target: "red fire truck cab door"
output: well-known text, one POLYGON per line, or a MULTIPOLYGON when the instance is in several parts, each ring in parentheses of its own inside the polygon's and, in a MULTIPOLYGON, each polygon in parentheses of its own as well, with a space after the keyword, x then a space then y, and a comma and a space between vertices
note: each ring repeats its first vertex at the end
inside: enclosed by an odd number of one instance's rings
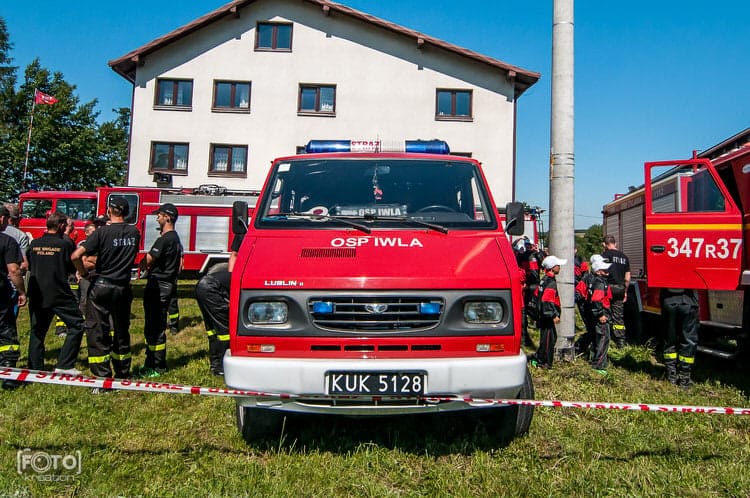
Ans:
POLYGON ((740 212, 711 163, 703 158, 683 161, 661 162, 650 162, 645 164, 645 185, 646 261, 648 286, 653 287, 734 290, 739 286, 742 270, 743 245, 742 217, 740 212))

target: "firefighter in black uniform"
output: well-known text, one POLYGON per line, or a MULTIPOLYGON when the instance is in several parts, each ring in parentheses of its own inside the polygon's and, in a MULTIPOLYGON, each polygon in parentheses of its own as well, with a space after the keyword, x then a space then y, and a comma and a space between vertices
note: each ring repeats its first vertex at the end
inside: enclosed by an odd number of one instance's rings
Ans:
POLYGON ((74 368, 82 339, 84 321, 75 295, 69 284, 69 277, 76 272, 70 257, 76 248, 71 239, 64 235, 67 220, 64 214, 57 212, 51 214, 46 221, 47 232, 31 242, 27 256, 30 270, 29 287, 29 307, 31 331, 29 341, 29 369, 43 370, 45 348, 44 341, 50 324, 55 314, 63 321, 67 329, 65 340, 58 357, 56 372, 77 375, 82 372, 74 368))
POLYGON ((229 346, 229 298, 231 275, 238 252, 245 235, 236 235, 232 243, 228 268, 209 272, 196 283, 196 298, 202 314, 209 344, 210 372, 215 375, 223 375, 223 356, 229 346))
POLYGON ((144 293, 143 302, 145 316, 144 333, 147 346, 145 363, 141 375, 147 377, 156 377, 167 370, 166 354, 166 331, 168 324, 169 305, 177 295, 177 279, 181 268, 183 249, 179 236, 174 229, 174 225, 178 218, 177 208, 172 203, 165 203, 151 214, 156 214, 162 235, 155 241, 147 254, 141 261, 141 269, 148 271, 148 279, 144 293))
POLYGON ((676 289, 668 288, 662 290, 660 294, 662 316, 666 327, 666 338, 664 350, 664 357, 668 380, 673 384, 686 389, 692 385, 691 372, 697 347, 699 322, 698 315, 698 301, 695 291, 691 289, 676 289))
POLYGON ((589 304, 590 313, 595 327, 594 346, 591 361, 592 368, 602 374, 607 374, 606 369, 608 365, 608 350, 610 341, 611 301, 612 295, 608 280, 608 270, 612 264, 599 260, 592 262, 593 280, 589 288, 587 300, 589 304))
POLYGON ((87 278, 89 272, 84 266, 82 259, 85 255, 97 256, 95 269, 96 275, 91 283, 87 298, 84 327, 87 339, 89 368, 94 375, 102 377, 111 377, 114 369, 114 377, 125 378, 130 376, 131 355, 129 326, 131 306, 133 298, 130 282, 131 269, 138 251, 140 240, 140 234, 136 228, 123 220, 129 213, 129 204, 123 196, 113 195, 108 199, 108 215, 111 223, 98 229, 75 250, 71 258, 81 278, 87 278), (113 335, 110 335, 110 316, 112 319, 113 335))
MULTIPOLYGON (((4 233, 0 233, 0 366, 15 368, 20 354, 20 346, 17 332, 15 307, 26 305, 26 296, 23 277, 21 271, 21 265, 24 261, 19 244, 15 239, 4 233)), ((6 207, 0 205, 0 232, 4 231, 9 221, 10 213, 6 207)), ((13 389, 21 385, 16 381, 7 379, 2 382, 2 389, 13 389)))
POLYGON ((601 253, 605 260, 611 263, 609 270, 609 282, 612 295, 611 309, 612 319, 612 332, 617 348, 623 348, 626 344, 626 330, 624 320, 624 304, 627 299, 627 291, 630 284, 631 275, 630 268, 629 259, 624 253, 617 249, 617 244, 614 236, 609 235, 604 238, 603 244, 606 250, 601 253))

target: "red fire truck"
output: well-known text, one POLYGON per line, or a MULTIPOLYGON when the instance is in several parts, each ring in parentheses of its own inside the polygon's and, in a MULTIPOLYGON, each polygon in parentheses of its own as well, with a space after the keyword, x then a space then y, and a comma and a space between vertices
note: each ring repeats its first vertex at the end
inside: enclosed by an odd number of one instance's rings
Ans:
MULTIPOLYGON (((483 400, 494 398, 533 398, 533 387, 520 341, 521 285, 519 269, 478 161, 451 155, 442 141, 407 141, 402 152, 382 152, 379 142, 311 141, 306 154, 274 160, 251 222, 246 221, 246 206, 238 203, 232 229, 246 234, 234 268, 230 300, 230 349, 224 357, 225 381, 231 388, 283 395, 244 397, 237 400, 237 425, 247 441, 279 431, 284 415, 291 412, 354 416, 392 415, 472 409, 500 438, 526 433, 533 413, 532 407, 499 407, 483 400)), ((507 205, 507 233, 522 235, 525 215, 521 203, 507 205)))
POLYGON ((46 219, 48 214, 52 212, 61 212, 74 221, 75 229, 71 234, 71 238, 75 241, 82 240, 84 227, 87 221, 96 217, 97 199, 96 192, 70 191, 30 191, 21 194, 19 200, 19 207, 20 219, 19 228, 23 231, 32 239, 40 237, 46 230, 46 219))
POLYGON ((645 163, 645 184, 604 206, 604 233, 613 235, 618 239, 620 248, 630 258, 633 287, 628 292, 629 304, 626 308, 626 326, 638 335, 660 313, 659 292, 661 288, 690 288, 698 290, 701 322, 699 351, 726 358, 734 358, 746 351, 750 324, 750 246, 748 239, 750 223, 750 128, 688 160, 645 163))
POLYGON ((204 185, 194 189, 170 189, 151 187, 100 187, 96 192, 34 191, 21 194, 20 198, 21 228, 33 238, 40 236, 44 230, 47 212, 60 211, 74 219, 77 230, 82 230, 87 220, 106 214, 108 198, 113 195, 123 195, 129 203, 130 211, 126 221, 135 225, 141 233, 141 244, 138 262, 148 250, 159 235, 156 216, 151 213, 162 203, 171 202, 178 208, 179 216, 175 228, 179 235, 185 251, 184 267, 186 271, 204 272, 216 263, 227 261, 232 237, 230 226, 233 202, 239 200, 246 201, 250 214, 258 196, 258 191, 231 191, 215 185, 204 185))

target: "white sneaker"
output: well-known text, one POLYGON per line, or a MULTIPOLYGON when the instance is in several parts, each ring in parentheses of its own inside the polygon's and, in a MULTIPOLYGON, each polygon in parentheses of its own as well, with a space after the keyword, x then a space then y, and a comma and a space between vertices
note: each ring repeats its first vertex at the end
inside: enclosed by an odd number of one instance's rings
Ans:
POLYGON ((75 368, 65 369, 55 368, 54 373, 74 376, 78 376, 83 375, 81 371, 75 368))

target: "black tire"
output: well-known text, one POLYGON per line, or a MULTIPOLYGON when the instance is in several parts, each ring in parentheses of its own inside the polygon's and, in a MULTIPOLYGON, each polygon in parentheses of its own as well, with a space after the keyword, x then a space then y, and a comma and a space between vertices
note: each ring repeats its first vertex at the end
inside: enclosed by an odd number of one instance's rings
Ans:
MULTIPOLYGON (((515 426, 514 437, 519 437, 525 435, 529 430, 533 416, 535 407, 528 405, 519 406, 511 407, 516 409, 515 426)), ((526 399, 530 400, 534 399, 535 394, 532 379, 530 373, 527 368, 525 382, 524 383, 517 399, 526 399)))
POLYGON ((238 429, 247 443, 251 444, 270 439, 278 439, 281 434, 285 418, 284 414, 270 409, 249 407, 243 406, 237 403, 236 410, 236 420, 238 429))
MULTIPOLYGON (((481 409, 479 414, 480 420, 486 428, 487 434, 503 443, 509 442, 516 437, 520 437, 528 433, 534 413, 534 406, 524 405, 512 405, 481 409)), ((527 368, 525 380, 516 399, 534 399, 534 391, 532 379, 530 373, 527 368)))

